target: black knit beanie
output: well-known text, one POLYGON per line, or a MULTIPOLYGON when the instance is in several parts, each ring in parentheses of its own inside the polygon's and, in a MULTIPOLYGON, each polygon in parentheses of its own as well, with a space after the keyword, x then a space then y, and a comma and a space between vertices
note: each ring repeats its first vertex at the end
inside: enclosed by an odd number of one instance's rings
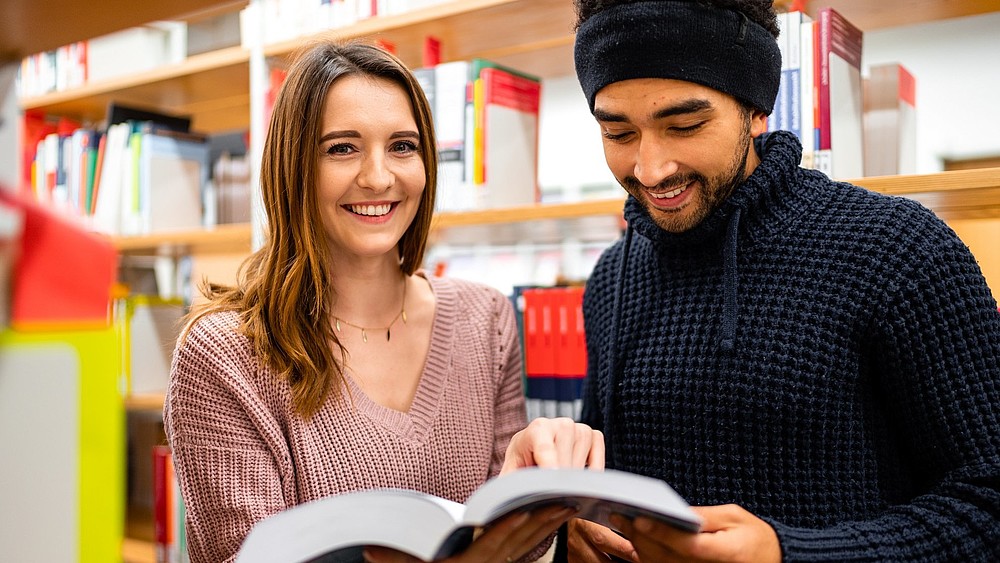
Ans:
POLYGON ((608 8, 590 17, 579 28, 576 36, 574 57, 577 75, 592 112, 597 92, 611 83, 634 78, 667 78, 697 83, 725 93, 767 114, 771 113, 778 90, 781 71, 781 56, 774 36, 738 11, 707 7, 693 1, 675 0, 648 0, 608 8))

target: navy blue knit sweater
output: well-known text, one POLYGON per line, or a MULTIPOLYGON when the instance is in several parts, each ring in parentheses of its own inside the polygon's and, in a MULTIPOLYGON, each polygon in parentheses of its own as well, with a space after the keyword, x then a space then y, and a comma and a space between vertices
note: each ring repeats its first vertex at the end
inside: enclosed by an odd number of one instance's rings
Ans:
POLYGON ((974 258, 954 232, 915 201, 876 194, 798 167, 802 149, 793 135, 778 131, 756 141, 762 162, 732 196, 696 228, 678 235, 660 230, 634 198, 625 203, 629 232, 603 255, 588 282, 584 302, 589 368, 583 420, 606 433, 609 466, 664 479, 693 505, 738 503, 776 528, 785 560, 873 561, 1000 561, 1000 313, 974 258))

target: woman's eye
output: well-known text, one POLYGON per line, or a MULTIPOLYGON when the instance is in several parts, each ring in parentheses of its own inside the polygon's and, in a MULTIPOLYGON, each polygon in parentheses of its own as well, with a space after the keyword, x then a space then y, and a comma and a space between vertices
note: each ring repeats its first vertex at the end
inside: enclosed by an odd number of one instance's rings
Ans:
POLYGON ((418 147, 416 143, 412 141, 400 141, 393 144, 391 148, 393 152, 405 154, 409 153, 418 152, 418 147))
POLYGON ((355 150, 353 146, 347 143, 337 143, 329 146, 326 150, 326 154, 331 155, 344 155, 349 154, 355 150))

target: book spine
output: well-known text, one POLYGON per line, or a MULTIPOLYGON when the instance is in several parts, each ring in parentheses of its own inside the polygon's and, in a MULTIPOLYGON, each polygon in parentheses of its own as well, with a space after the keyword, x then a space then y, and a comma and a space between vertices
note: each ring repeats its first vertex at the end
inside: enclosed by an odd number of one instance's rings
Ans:
POLYGON ((819 34, 818 55, 819 63, 817 67, 819 76, 819 120, 817 124, 819 132, 818 150, 831 149, 830 120, 830 66, 829 56, 831 45, 831 28, 830 21, 832 16, 830 8, 825 8, 819 11, 819 23, 818 28, 819 34))
POLYGON ((154 540, 156 559, 156 563, 170 563, 173 540, 173 494, 174 494, 171 471, 171 449, 167 446, 159 445, 152 448, 153 463, 153 490, 154 494, 153 507, 154 540))

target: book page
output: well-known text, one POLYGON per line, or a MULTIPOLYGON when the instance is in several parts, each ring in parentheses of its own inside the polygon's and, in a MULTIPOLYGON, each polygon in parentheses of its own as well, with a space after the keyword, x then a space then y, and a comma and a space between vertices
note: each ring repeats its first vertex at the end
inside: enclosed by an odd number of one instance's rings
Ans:
MULTIPOLYGON (((237 557, 237 563, 260 563, 314 561, 345 563, 363 561, 361 554, 364 546, 383 546, 411 554, 423 560, 435 560, 442 544, 455 535, 456 516, 464 512, 461 504, 413 491, 397 489, 380 489, 333 496, 296 506, 260 522, 251 530, 237 557)), ((466 539, 460 535, 457 540, 466 539)))
POLYGON ((580 469, 551 469, 527 468, 490 480, 472 495, 466 503, 466 521, 475 525, 484 525, 518 510, 530 510, 543 506, 560 505, 573 506, 579 509, 577 516, 611 528, 609 514, 618 513, 629 517, 646 516, 675 526, 680 529, 694 532, 700 528, 701 520, 674 490, 660 480, 630 473, 611 470, 595 471, 580 469))

